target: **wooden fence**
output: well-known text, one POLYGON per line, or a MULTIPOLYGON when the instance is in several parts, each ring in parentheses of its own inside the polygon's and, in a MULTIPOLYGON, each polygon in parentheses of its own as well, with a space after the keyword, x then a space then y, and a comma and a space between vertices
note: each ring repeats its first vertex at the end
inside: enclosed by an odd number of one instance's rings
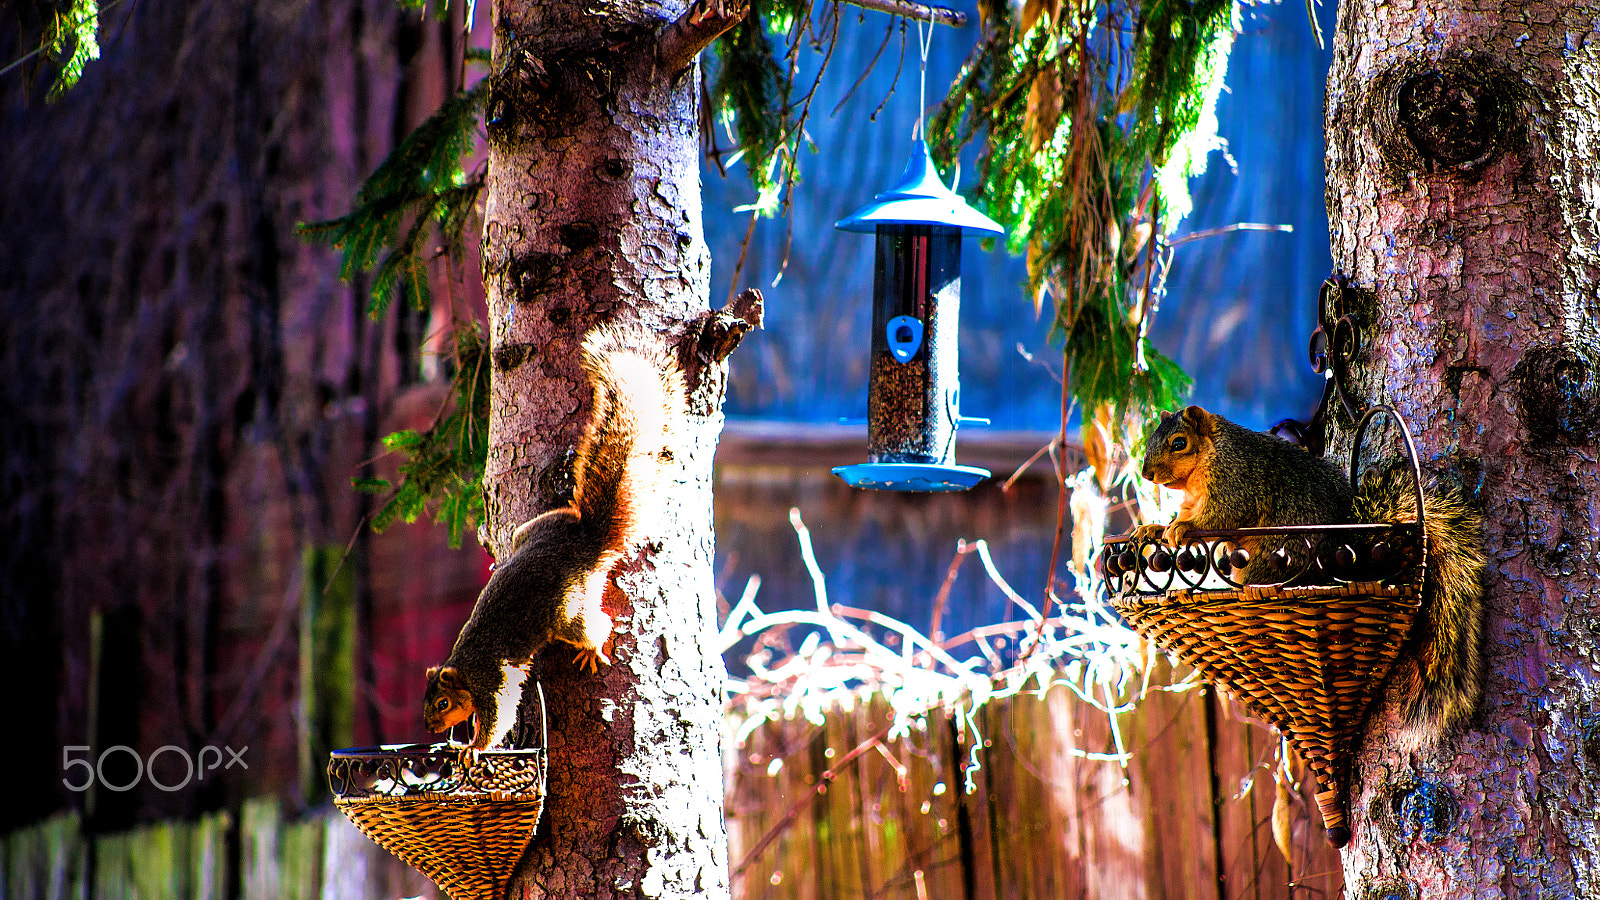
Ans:
MULTIPOLYGON (((908 735, 888 740, 889 711, 879 701, 836 712, 820 727, 802 719, 767 722, 725 755, 734 895, 745 900, 985 900, 1331 898, 1340 894, 1339 856, 1327 846, 1304 784, 1293 807, 1294 866, 1286 865, 1272 838, 1271 815, 1275 790, 1269 766, 1276 744, 1272 734, 1205 690, 1155 691, 1119 721, 1133 760, 1127 767, 1092 757, 1114 749, 1105 714, 1058 686, 1044 696, 1025 694, 990 702, 974 716, 978 732, 954 718, 936 714, 908 735)), ((331 809, 291 820, 273 800, 247 801, 235 831, 226 811, 189 822, 165 822, 92 838, 82 835, 76 815, 65 814, 4 836, 0 888, 13 900, 75 900, 80 897, 161 900, 237 896, 250 900, 372 900, 438 896, 430 883, 373 844, 331 809)))
POLYGON ((9 900, 202 900, 235 896, 247 900, 384 900, 439 896, 429 881, 367 839, 339 813, 328 809, 296 819, 283 816, 275 799, 246 801, 239 813, 239 829, 230 829, 230 812, 221 812, 184 822, 162 822, 112 834, 85 836, 75 814, 64 813, 30 828, 14 831, 4 837, 0 889, 9 900))
POLYGON ((1044 695, 1023 694, 985 705, 977 713, 978 735, 952 717, 930 717, 924 729, 896 741, 882 741, 889 713, 873 702, 833 716, 821 727, 802 720, 766 723, 752 734, 728 769, 728 815, 736 897, 752 900, 850 900, 880 898, 980 900, 1186 898, 1210 900, 1337 897, 1342 883, 1338 854, 1324 843, 1308 785, 1302 784, 1289 807, 1295 865, 1287 866, 1272 837, 1274 735, 1207 690, 1156 691, 1119 721, 1133 758, 1127 768, 1092 756, 1114 750, 1106 716, 1061 686, 1044 695))

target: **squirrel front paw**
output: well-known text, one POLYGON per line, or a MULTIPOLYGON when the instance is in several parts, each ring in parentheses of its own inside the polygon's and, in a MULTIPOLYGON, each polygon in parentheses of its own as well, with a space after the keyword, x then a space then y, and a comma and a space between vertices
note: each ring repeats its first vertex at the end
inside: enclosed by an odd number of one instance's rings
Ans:
POLYGON ((1177 520, 1166 526, 1162 534, 1162 540, 1170 546, 1177 547, 1183 542, 1189 532, 1194 526, 1193 521, 1183 520, 1177 520))
POLYGON ((1152 543, 1161 540, 1166 526, 1158 524, 1147 524, 1136 527, 1131 533, 1132 541, 1139 544, 1152 543))
POLYGON ((610 665, 610 661, 599 648, 580 648, 573 661, 575 666, 581 669, 587 669, 590 674, 597 674, 600 662, 610 665))
POLYGON ((1140 544, 1164 543, 1169 546, 1175 547, 1180 545, 1194 526, 1194 522, 1187 520, 1177 520, 1167 525, 1149 524, 1139 526, 1131 532, 1133 541, 1140 544))

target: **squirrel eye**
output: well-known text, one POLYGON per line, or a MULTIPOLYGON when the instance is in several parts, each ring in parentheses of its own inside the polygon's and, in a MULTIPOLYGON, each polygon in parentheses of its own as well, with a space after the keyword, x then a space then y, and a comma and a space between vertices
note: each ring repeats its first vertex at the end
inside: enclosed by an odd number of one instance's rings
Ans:
POLYGON ((436 710, 442 712, 448 709, 451 702, 448 697, 440 697, 434 704, 436 710))
POLYGON ((1187 445, 1187 439, 1183 436, 1179 436, 1174 438, 1170 445, 1171 450, 1175 452, 1180 452, 1186 449, 1187 445))

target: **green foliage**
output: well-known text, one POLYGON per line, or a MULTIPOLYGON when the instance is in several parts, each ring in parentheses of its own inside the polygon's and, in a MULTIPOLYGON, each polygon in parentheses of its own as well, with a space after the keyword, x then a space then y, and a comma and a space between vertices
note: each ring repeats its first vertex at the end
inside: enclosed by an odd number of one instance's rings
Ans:
POLYGON ((1062 345, 1070 392, 1087 409, 1108 406, 1134 416, 1178 404, 1191 384, 1180 368, 1151 348, 1144 335, 1161 290, 1160 240, 1191 208, 1186 179, 1203 171, 1208 151, 1219 146, 1213 112, 1232 38, 1234 0, 1122 0, 1051 8, 1046 4, 1025 3, 1018 21, 1002 17, 973 52, 928 129, 936 157, 949 161, 968 143, 981 142, 973 202, 1007 227, 1009 250, 1027 256, 1029 284, 1037 308, 1051 300, 1051 337, 1062 345))
MULTIPOLYGON (((1151 348, 1145 334, 1159 298, 1166 251, 1161 240, 1190 209, 1186 179, 1203 171, 1208 152, 1219 145, 1213 111, 1231 44, 1236 0, 1029 0, 1020 7, 994 4, 983 36, 927 129, 936 157, 948 163, 968 144, 981 144, 972 202, 1008 227, 1008 249, 1027 257, 1029 289, 1038 310, 1050 299, 1050 336, 1062 346, 1068 390, 1085 409, 1104 410, 1136 435, 1142 414, 1179 404, 1191 382, 1177 365, 1151 348)), ((374 269, 370 312, 380 315, 397 294, 427 304, 425 240, 436 232, 454 255, 483 188, 482 172, 469 178, 461 167, 484 114, 491 78, 455 95, 397 147, 363 186, 349 215, 301 226, 301 232, 343 250, 343 277, 374 269)), ((826 6, 818 29, 810 0, 754 0, 749 17, 716 41, 706 77, 712 111, 739 142, 731 159, 743 161, 758 197, 747 209, 774 215, 797 174, 797 158, 816 84, 796 92, 799 49, 806 43, 828 51, 840 25, 836 6, 826 6)), ((476 325, 458 329, 455 395, 449 413, 428 430, 390 434, 384 445, 407 456, 399 488, 377 479, 356 479, 358 490, 393 492, 375 517, 375 528, 428 512, 450 525, 452 546, 482 513, 481 478, 486 449, 488 381, 484 341, 476 325)), ((815 79, 827 69, 826 51, 815 79)))
POLYGON ((340 546, 304 546, 301 559, 304 594, 300 607, 300 715, 296 717, 302 792, 308 798, 318 797, 326 790, 325 761, 332 750, 349 746, 354 740, 354 697, 355 595, 353 571, 343 565, 346 549, 340 546))
MULTIPOLYGON (((1063 349, 1068 389, 1085 408, 1113 407, 1115 420, 1136 423, 1142 413, 1180 403, 1191 383, 1181 369, 1150 346, 1144 335, 1163 289, 1165 246, 1161 241, 1191 209, 1187 180, 1204 171, 1208 153, 1221 146, 1213 113, 1232 40, 1236 0, 1113 0, 1101 3, 1031 0, 985 8, 994 16, 927 130, 937 158, 948 163, 967 145, 980 144, 973 202, 1007 227, 1009 251, 1027 256, 1030 292, 1038 309, 1050 300, 1049 334, 1063 349)), ((807 0, 756 2, 749 18, 718 41, 709 84, 713 107, 725 127, 732 127, 758 198, 749 208, 760 214, 775 214, 793 170, 811 93, 796 90, 797 48, 813 14, 807 0), (789 34, 786 50, 771 37, 789 34)), ((828 27, 815 42, 826 69, 828 27)), ((837 13, 828 6, 820 18, 837 26, 837 13)))
POLYGON ((411 523, 430 510, 434 521, 448 525, 450 547, 460 548, 464 529, 481 521, 483 511, 482 476, 486 460, 490 373, 487 339, 476 324, 463 324, 455 331, 454 374, 448 410, 426 431, 404 430, 384 437, 385 449, 408 456, 400 468, 401 482, 397 488, 380 478, 352 478, 352 485, 365 493, 393 492, 373 516, 373 528, 380 533, 399 518, 411 523))
POLYGON ((350 279, 358 272, 374 270, 368 313, 376 317, 382 314, 396 295, 403 296, 421 309, 428 303, 426 238, 437 232, 452 253, 462 252, 463 237, 484 186, 482 171, 469 178, 463 170, 462 160, 473 147, 489 92, 489 79, 484 79, 453 96, 397 146, 360 188, 353 211, 340 218, 298 225, 301 235, 324 242, 343 251, 341 278, 350 279))
POLYGON ((1215 103, 1222 87, 1233 31, 1234 0, 1156 0, 1143 9, 1135 40, 1136 56, 1128 92, 1133 97, 1140 143, 1146 143, 1167 207, 1167 216, 1175 225, 1190 209, 1186 178, 1203 173, 1208 152, 1220 145, 1216 136, 1215 103))
POLYGON ((794 60, 793 48, 780 56, 771 36, 791 33, 809 17, 809 3, 790 0, 753 0, 749 15, 714 42, 707 77, 711 106, 722 126, 732 131, 738 144, 727 164, 743 161, 757 196, 755 202, 739 211, 752 210, 758 215, 777 215, 784 186, 795 178, 799 144, 802 139, 804 110, 792 103, 794 60))
MULTIPOLYGON (((476 146, 492 81, 486 77, 454 95, 398 144, 361 186, 351 212, 339 218, 297 226, 302 237, 322 241, 342 251, 341 277, 350 280, 362 271, 373 271, 368 313, 379 318, 398 295, 421 310, 429 307, 428 266, 436 240, 452 258, 464 255, 466 229, 473 220, 485 182, 482 169, 468 177, 463 162, 476 146)), ((373 528, 380 533, 399 518, 411 523, 426 513, 448 526, 450 546, 460 547, 465 529, 481 520, 483 507, 481 479, 487 453, 489 372, 486 337, 477 323, 461 323, 454 332, 454 376, 445 411, 426 431, 406 430, 385 436, 384 449, 404 455, 398 487, 379 477, 353 477, 352 486, 360 492, 389 495, 373 516, 373 528)), ((471 50, 468 60, 487 65, 488 54, 471 50)), ((422 1, 401 0, 402 5, 421 7, 422 1)))
MULTIPOLYGON (((424 12, 428 8, 429 0, 394 0, 401 8, 419 12, 424 12)), ((432 4, 434 17, 437 21, 447 21, 450 4, 449 0, 438 0, 432 4)), ((466 22, 472 23, 475 4, 474 0, 468 0, 465 17, 466 22)))
POLYGON ((46 32, 40 48, 46 58, 59 65, 59 72, 47 95, 48 103, 56 101, 79 82, 88 61, 100 58, 100 50, 98 42, 99 0, 73 0, 67 8, 56 13, 54 21, 46 32))
MULTIPOLYGON (((1154 349, 1148 342, 1126 327, 1124 317, 1108 319, 1100 307, 1092 307, 1084 311, 1065 338, 1064 351, 1073 375, 1072 392, 1090 410, 1107 403, 1118 409, 1150 411, 1174 408, 1182 402, 1192 382, 1179 365, 1154 349)), ((1132 445, 1125 433, 1123 443, 1132 445)))

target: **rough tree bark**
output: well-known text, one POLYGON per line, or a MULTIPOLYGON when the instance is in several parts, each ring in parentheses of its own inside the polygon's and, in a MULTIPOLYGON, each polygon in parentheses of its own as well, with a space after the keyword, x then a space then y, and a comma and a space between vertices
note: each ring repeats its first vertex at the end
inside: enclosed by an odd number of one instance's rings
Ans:
POLYGON ((1327 99, 1328 197, 1335 265, 1376 298, 1357 363, 1360 400, 1395 404, 1417 433, 1425 469, 1453 474, 1485 509, 1490 560, 1485 695, 1474 721, 1434 748, 1409 753, 1396 745, 1392 702, 1372 723, 1350 793, 1354 839, 1343 854, 1348 897, 1600 897, 1600 625, 1600 575, 1595 564, 1600 475, 1595 446, 1600 417, 1600 294, 1600 3, 1514 0, 1345 0, 1340 7, 1327 99))
MULTIPOLYGON (((723 670, 716 642, 712 579, 711 460, 720 427, 726 356, 746 322, 706 312, 710 271, 699 206, 697 52, 745 13, 742 3, 653 4, 499 0, 494 11, 493 85, 488 115, 490 147, 484 250, 493 368, 489 457, 485 477, 489 545, 501 556, 517 524, 570 498, 570 454, 589 412, 589 391, 578 366, 579 344, 596 323, 622 322, 660 342, 686 367, 691 410, 668 485, 666 521, 651 524, 652 547, 626 567, 608 606, 617 622, 610 665, 596 677, 547 661, 540 673, 548 703, 551 773, 543 820, 513 884, 513 897, 726 896, 728 880, 719 740, 723 670)), ((522 729, 537 729, 538 716, 524 696, 522 729)))

